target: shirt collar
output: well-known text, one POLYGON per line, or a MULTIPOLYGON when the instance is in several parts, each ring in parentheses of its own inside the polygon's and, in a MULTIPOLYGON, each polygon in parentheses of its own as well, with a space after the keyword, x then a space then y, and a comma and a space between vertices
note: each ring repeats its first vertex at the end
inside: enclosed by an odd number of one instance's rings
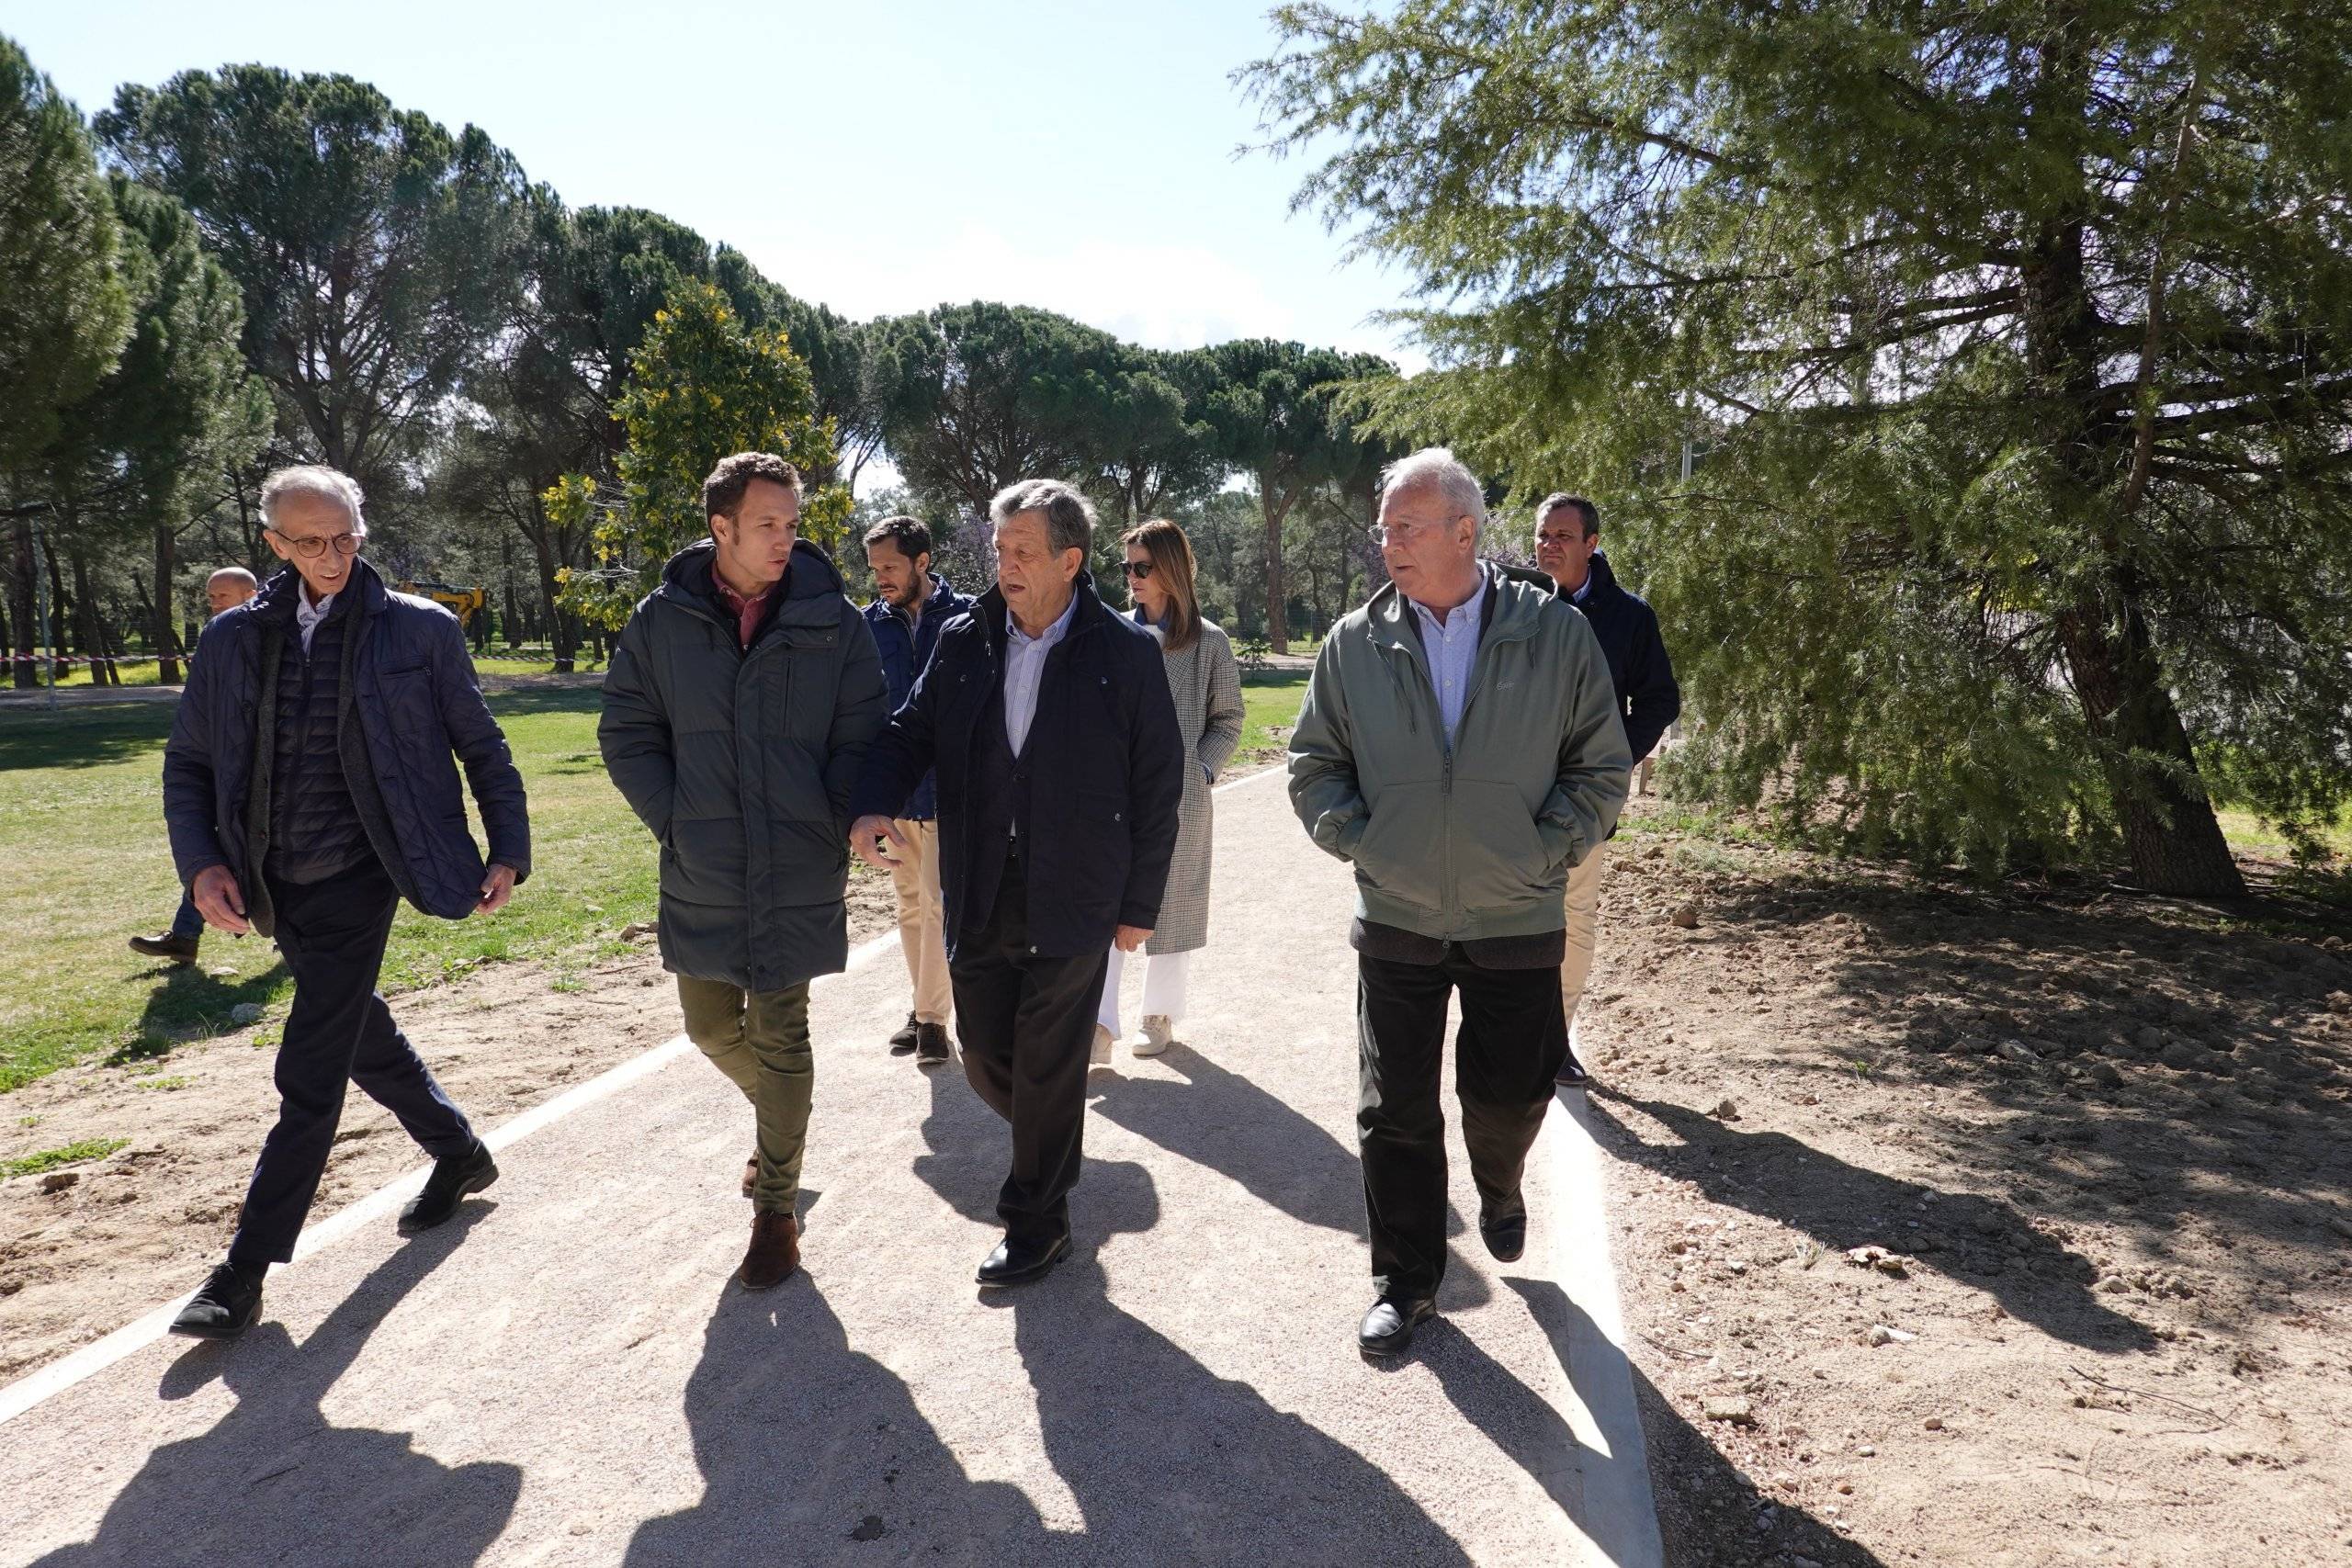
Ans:
POLYGON ((714 586, 722 602, 733 612, 740 615, 746 609, 763 605, 775 595, 783 581, 781 578, 755 595, 746 597, 739 592, 715 570, 712 575, 714 586))
POLYGON ((1078 597, 1074 590, 1064 611, 1055 623, 1037 637, 1032 638, 1022 631, 1015 617, 1008 611, 1006 622, 1009 637, 1023 644, 1047 645, 1060 640, 1073 620, 1078 602, 1078 597))
POLYGON ((1464 603, 1450 609, 1444 623, 1440 623, 1433 612, 1419 602, 1408 597, 1408 601, 1424 626, 1435 629, 1442 637, 1463 624, 1476 628, 1482 619, 1485 597, 1491 581, 1482 565, 1477 590, 1464 603))
POLYGON ((314 605, 307 592, 298 586, 296 592, 296 615, 298 623, 307 626, 317 624, 327 617, 340 592, 318 599, 314 605))

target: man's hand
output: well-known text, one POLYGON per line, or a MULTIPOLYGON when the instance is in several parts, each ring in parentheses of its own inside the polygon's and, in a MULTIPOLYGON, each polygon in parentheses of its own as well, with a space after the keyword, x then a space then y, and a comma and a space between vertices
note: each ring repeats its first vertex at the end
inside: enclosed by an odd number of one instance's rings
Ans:
POLYGON ((877 840, 886 839, 904 849, 909 841, 897 829, 892 819, 879 814, 870 814, 860 818, 852 824, 849 834, 852 849, 869 865, 885 872, 893 871, 902 863, 901 860, 882 851, 877 840))
POLYGON ((1152 929, 1123 925, 1117 928, 1114 937, 1114 944, 1121 953, 1131 953, 1140 949, 1152 934, 1152 929))
POLYGON ((192 900, 209 926, 232 934, 243 935, 250 931, 241 890, 234 877, 226 865, 213 865, 198 874, 191 886, 192 900))
POLYGON ((485 874, 474 912, 485 914, 494 913, 511 900, 517 875, 513 868, 502 863, 490 865, 485 874))

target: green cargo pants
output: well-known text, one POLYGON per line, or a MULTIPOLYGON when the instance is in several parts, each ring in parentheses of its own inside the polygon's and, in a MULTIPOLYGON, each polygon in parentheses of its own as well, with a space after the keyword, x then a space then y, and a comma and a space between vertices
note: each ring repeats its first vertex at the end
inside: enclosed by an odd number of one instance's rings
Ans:
POLYGON ((743 1092, 754 1111, 759 1174, 754 1190, 755 1207, 762 1212, 794 1214, 812 1097, 813 1062, 808 1023, 808 984, 770 991, 751 993, 730 984, 679 975, 677 980, 685 1032, 697 1047, 743 1092))

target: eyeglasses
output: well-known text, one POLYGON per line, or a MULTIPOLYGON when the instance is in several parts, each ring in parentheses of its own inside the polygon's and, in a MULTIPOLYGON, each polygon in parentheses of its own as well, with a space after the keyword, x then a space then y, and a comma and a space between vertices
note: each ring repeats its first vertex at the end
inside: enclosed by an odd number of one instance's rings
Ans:
POLYGON ((1132 579, 1147 579, 1151 575, 1154 564, 1147 560, 1143 561, 1129 560, 1125 563, 1125 570, 1127 576, 1132 579))
POLYGON ((1365 537, 1374 546, 1383 546, 1412 538, 1438 528, 1451 526, 1451 523, 1427 523, 1398 522, 1374 525, 1365 531, 1365 537))
POLYGON ((356 555, 364 543, 365 534, 355 532, 343 532, 331 536, 297 536, 288 535, 272 527, 269 531, 287 542, 303 558, 315 559, 322 556, 331 541, 338 555, 348 558, 356 555))

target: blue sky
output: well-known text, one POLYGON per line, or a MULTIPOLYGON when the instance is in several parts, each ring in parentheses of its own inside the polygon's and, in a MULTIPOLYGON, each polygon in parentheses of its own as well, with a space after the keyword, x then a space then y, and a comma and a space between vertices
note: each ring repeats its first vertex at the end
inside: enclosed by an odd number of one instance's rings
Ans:
POLYGON ((1269 335, 1380 352, 1416 368, 1421 360, 1369 315, 1401 301, 1401 282, 1367 260, 1343 265, 1344 241, 1287 207, 1303 165, 1232 151, 1255 136, 1255 115, 1227 74, 1273 46, 1262 3, 1213 3, 1179 7, 1059 5, 579 3, 540 8, 428 0, 398 6, 76 2, 27 7, 0 23, 88 114, 106 106, 117 85, 239 60, 356 75, 451 126, 476 122, 572 203, 647 206, 739 246, 784 286, 857 319, 981 297, 1045 306, 1156 346, 1188 346, 1238 335, 1269 335))

